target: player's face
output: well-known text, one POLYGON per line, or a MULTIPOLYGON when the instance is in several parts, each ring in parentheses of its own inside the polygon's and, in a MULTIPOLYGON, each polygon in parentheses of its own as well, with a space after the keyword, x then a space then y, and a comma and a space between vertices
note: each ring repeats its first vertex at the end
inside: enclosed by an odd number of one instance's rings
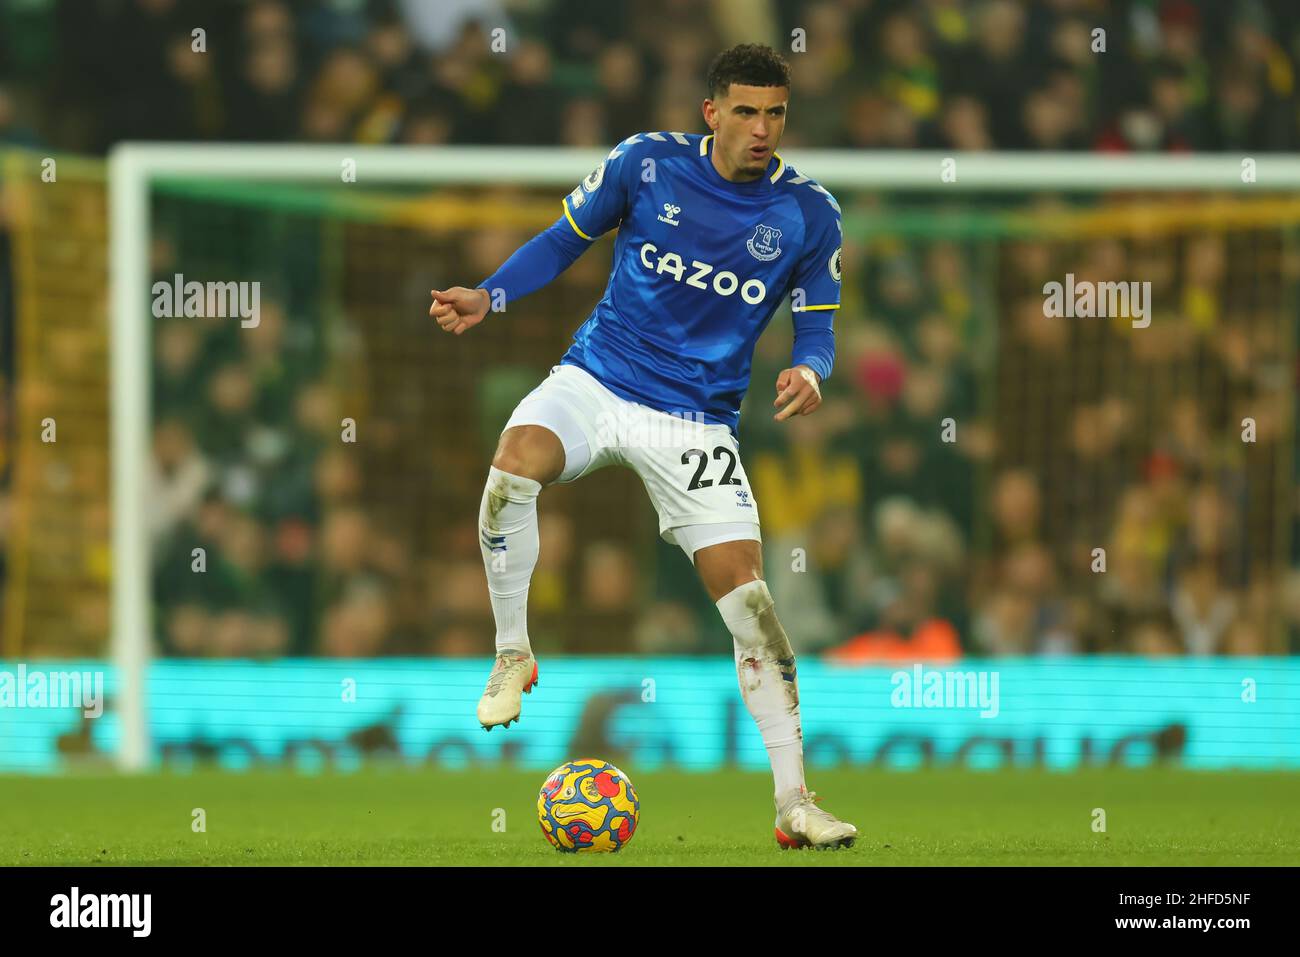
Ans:
POLYGON ((715 161, 723 175, 735 180, 752 180, 763 174, 778 145, 784 130, 789 92, 788 87, 762 87, 731 84, 725 96, 703 102, 706 121, 715 134, 714 153, 715 161))

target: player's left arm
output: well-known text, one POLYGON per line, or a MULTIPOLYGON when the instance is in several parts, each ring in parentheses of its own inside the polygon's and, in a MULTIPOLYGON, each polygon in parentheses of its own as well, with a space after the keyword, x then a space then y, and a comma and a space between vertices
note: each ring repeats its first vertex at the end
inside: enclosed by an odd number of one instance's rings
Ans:
POLYGON ((837 205, 833 207, 829 203, 825 214, 810 224, 810 234, 792 282, 791 299, 794 333, 791 367, 781 371, 776 381, 775 420, 780 421, 796 414, 807 415, 815 411, 822 402, 820 386, 830 375, 835 359, 833 316, 840 306, 842 229, 837 205))

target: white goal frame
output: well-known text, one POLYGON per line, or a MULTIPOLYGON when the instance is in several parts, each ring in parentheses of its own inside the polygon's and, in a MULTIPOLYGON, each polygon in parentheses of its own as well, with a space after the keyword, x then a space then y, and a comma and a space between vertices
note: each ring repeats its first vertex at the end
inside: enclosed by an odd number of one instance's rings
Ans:
MULTIPOLYGON (((149 406, 151 365, 149 240, 151 188, 162 177, 278 182, 341 183, 345 164, 354 164, 356 181, 368 184, 511 184, 554 187, 566 192, 605 158, 605 151, 569 148, 311 146, 155 144, 124 143, 111 150, 109 166, 110 267, 110 432, 113 577, 112 584, 111 652, 120 676, 117 703, 123 733, 116 763, 134 772, 149 767, 150 744, 145 683, 152 636, 147 487, 152 411, 149 406)), ((863 189, 936 193, 1143 190, 1267 191, 1300 190, 1300 155, 1111 155, 1064 153, 955 153, 909 151, 874 152, 791 150, 787 161, 830 189, 863 189), (1253 162, 1253 181, 1242 177, 1247 159, 1253 162)))

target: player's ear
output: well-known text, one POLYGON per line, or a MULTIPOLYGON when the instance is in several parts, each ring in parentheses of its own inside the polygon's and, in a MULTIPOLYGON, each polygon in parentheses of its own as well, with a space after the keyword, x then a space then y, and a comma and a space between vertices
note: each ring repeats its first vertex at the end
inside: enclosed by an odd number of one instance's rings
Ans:
POLYGON ((716 109, 711 99, 705 98, 702 103, 702 114, 706 124, 710 130, 716 131, 715 120, 715 115, 716 109))

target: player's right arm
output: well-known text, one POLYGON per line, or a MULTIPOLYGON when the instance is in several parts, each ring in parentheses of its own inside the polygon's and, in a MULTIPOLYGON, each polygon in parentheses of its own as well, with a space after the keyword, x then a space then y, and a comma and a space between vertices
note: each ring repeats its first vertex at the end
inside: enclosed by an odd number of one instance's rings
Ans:
POLYGON ((458 335, 482 320, 490 307, 490 299, 486 289, 471 289, 457 286, 442 290, 430 290, 433 301, 429 313, 444 331, 452 332, 458 335))
POLYGON ((617 148, 562 201, 563 216, 515 252, 494 274, 472 289, 461 287, 431 291, 433 302, 429 312, 444 330, 458 334, 482 321, 488 311, 503 311, 508 304, 548 284, 564 271, 604 233, 617 226, 622 220, 628 207, 630 192, 627 176, 633 164, 627 161, 627 147, 617 148))

